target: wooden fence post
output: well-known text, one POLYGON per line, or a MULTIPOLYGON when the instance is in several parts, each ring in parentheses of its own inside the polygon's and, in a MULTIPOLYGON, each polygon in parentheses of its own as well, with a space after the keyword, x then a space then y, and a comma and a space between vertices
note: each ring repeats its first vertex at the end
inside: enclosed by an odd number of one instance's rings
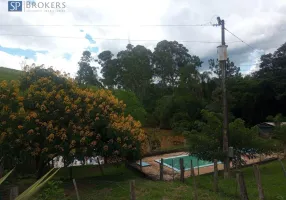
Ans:
POLYGON ((184 170, 185 172, 184 167, 184 162, 183 158, 180 158, 179 162, 180 160, 180 179, 183 183, 184 181, 184 170))
POLYGON ((217 192, 218 190, 218 170, 217 161, 215 158, 214 163, 214 191, 217 192))
POLYGON ((194 199, 197 200, 198 200, 198 196, 197 189, 196 181, 194 169, 192 159, 191 162, 191 175, 193 179, 193 183, 194 195, 194 199))
POLYGON ((265 199, 263 190, 262 186, 261 177, 260 171, 258 167, 258 165, 253 165, 254 169, 254 172, 257 185, 259 194, 259 200, 263 200, 265 199))
POLYGON ((73 182, 75 189, 77 197, 77 200, 80 200, 80 197, 78 191, 77 185, 75 179, 73 179, 73 182))
POLYGON ((163 178, 163 158, 161 158, 160 165, 160 179, 162 182, 163 178))
POLYGON ((243 200, 249 200, 248 197, 248 196, 245 183, 244 181, 244 177, 242 172, 240 171, 238 171, 236 175, 237 182, 239 187, 240 193, 240 199, 243 200))
POLYGON ((135 180, 131 180, 130 183, 130 200, 136 200, 135 191, 135 180))
POLYGON ((12 187, 10 190, 10 200, 15 200, 18 196, 19 195, 18 186, 14 186, 16 187, 12 187))
POLYGON ((172 158, 172 172, 173 182, 174 180, 174 160, 172 158))
POLYGON ((104 173, 99 159, 97 155, 97 160, 100 170, 102 174, 103 176, 104 174, 104 173))

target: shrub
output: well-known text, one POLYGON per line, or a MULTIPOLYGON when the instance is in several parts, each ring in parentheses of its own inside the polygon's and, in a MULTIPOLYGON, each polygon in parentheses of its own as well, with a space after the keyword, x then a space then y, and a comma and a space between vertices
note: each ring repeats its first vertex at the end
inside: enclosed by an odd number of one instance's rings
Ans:
POLYGON ((81 155, 89 156, 94 154, 106 157, 114 156, 129 160, 138 158, 145 148, 144 146, 146 137, 144 132, 141 128, 140 122, 134 120, 130 115, 124 117, 124 112, 125 104, 114 97, 110 91, 101 89, 102 90, 92 91, 88 89, 81 89, 75 84, 73 80, 50 69, 48 70, 39 68, 35 68, 25 74, 24 80, 21 84, 23 88, 27 88, 24 93, 20 95, 19 84, 15 82, 8 83, 4 81, 0 85, 1 99, 0 104, 1 116, 0 114, 1 123, 0 130, 1 134, 0 143, 8 149, 12 149, 10 153, 25 152, 34 157, 39 167, 39 174, 41 174, 44 167, 51 159, 57 156, 63 156, 68 165, 76 156, 81 155))

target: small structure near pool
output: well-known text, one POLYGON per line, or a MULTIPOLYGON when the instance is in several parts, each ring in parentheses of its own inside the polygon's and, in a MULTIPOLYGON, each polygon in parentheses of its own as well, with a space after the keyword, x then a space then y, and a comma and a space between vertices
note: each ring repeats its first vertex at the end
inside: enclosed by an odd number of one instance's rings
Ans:
MULTIPOLYGON (((264 138, 271 138, 273 133, 273 131, 276 125, 274 122, 263 122, 257 125, 257 126, 259 129, 259 135, 264 138)), ((282 126, 286 125, 286 122, 281 122, 281 125, 284 125, 282 126)))

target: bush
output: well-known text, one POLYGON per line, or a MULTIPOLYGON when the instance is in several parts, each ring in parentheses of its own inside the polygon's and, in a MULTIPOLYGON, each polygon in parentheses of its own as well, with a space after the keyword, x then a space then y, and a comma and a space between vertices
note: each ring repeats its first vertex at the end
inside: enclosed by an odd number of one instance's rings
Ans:
POLYGON ((43 189, 39 195, 37 196, 35 200, 67 200, 66 195, 65 197, 64 189, 62 187, 62 182, 60 181, 49 181, 45 187, 43 189))
MULTIPOLYGON (((222 121, 221 114, 219 114, 205 110, 202 110, 202 117, 203 121, 197 121, 196 124, 197 128, 191 132, 188 136, 188 141, 190 145, 190 152, 198 157, 199 159, 204 160, 212 161, 216 159, 223 161, 225 155, 222 148, 223 146, 222 121)), ((249 158, 254 158, 256 153, 269 153, 272 151, 271 147, 272 145, 270 140, 264 140, 258 136, 258 127, 246 128, 243 119, 235 119, 233 122, 229 123, 229 145, 234 148, 234 157, 232 161, 234 165, 240 165, 245 164, 244 160, 240 157, 245 156, 249 158)))

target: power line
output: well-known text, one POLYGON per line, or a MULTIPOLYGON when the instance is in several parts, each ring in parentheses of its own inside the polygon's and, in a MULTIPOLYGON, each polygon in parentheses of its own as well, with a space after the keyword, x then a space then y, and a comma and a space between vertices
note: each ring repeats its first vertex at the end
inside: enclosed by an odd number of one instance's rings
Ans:
MULTIPOLYGON (((7 27, 12 26, 10 27, 16 26, 22 27, 25 26, 43 27, 41 26, 50 27, 64 27, 68 26, 81 27, 125 27, 130 25, 128 25, 110 24, 88 24, 90 25, 84 24, 21 24, 0 24, 0 26, 4 26, 7 27)), ((209 26, 213 26, 209 23, 205 23, 207 24, 148 24, 136 25, 132 25, 130 26, 139 27, 198 27, 209 26)))
POLYGON ((240 38, 226 28, 224 28, 225 30, 238 39, 252 49, 255 50, 255 48, 245 42, 240 38))
MULTIPOLYGON (((7 36, 24 37, 31 37, 48 38, 56 38, 73 39, 86 39, 85 37, 81 37, 67 36, 52 36, 36 35, 32 35, 14 34, 0 34, 0 36, 7 36)), ((188 43, 219 43, 221 42, 211 41, 197 41, 181 40, 177 40, 177 42, 188 43)), ((120 41, 126 41, 130 40, 128 38, 124 39, 120 38, 94 38, 92 37, 93 40, 103 40, 120 41)), ((131 41, 152 42, 156 42, 161 41, 164 39, 154 40, 148 40, 132 39, 131 41)), ((230 41, 227 43, 234 43, 239 42, 241 41, 230 41)))

